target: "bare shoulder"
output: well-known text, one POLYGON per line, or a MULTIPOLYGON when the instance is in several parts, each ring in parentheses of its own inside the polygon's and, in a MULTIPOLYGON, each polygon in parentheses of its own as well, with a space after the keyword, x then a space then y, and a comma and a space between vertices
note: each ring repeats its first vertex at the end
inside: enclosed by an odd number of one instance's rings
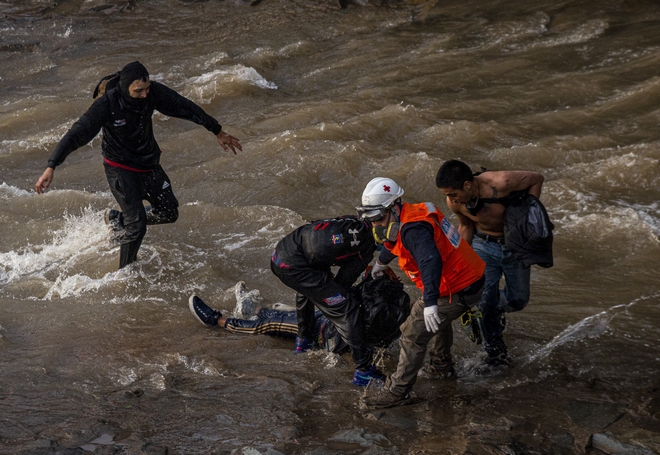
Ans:
POLYGON ((533 171, 513 170, 506 170, 502 171, 492 171, 483 173, 479 176, 483 182, 496 189, 499 196, 504 196, 514 191, 524 190, 536 185, 541 185, 544 179, 542 174, 533 171))

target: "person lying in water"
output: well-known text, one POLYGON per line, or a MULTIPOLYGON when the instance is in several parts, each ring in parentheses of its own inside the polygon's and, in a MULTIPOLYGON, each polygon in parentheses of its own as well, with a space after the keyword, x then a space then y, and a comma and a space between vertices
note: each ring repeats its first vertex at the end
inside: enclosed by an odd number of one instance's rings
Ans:
MULTIPOLYGON (((258 291, 254 290, 248 292, 244 282, 240 280, 235 287, 237 304, 235 311, 241 318, 227 317, 217 310, 210 307, 197 294, 189 297, 189 309, 196 319, 208 327, 219 327, 233 333, 276 336, 295 340, 298 333, 297 314, 295 310, 285 310, 286 306, 279 304, 274 308, 262 306, 258 291)), ((367 343, 373 347, 387 347, 400 336, 399 327, 410 313, 410 298, 403 290, 403 285, 391 270, 387 273, 374 279, 367 273, 364 280, 352 288, 352 292, 361 303, 361 317, 365 328, 367 343)), ((314 347, 340 354, 349 351, 349 346, 343 341, 336 328, 320 311, 316 311, 314 325, 314 347)))

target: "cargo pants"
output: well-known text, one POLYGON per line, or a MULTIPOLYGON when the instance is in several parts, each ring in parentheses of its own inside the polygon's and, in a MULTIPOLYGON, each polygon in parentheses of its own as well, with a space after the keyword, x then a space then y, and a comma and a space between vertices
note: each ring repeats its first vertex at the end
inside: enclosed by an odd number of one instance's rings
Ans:
POLYGON ((441 321, 438 332, 434 333, 427 331, 424 319, 424 301, 422 297, 414 303, 411 313, 401 327, 400 348, 400 354, 396 372, 390 378, 390 391, 396 394, 403 395, 411 391, 417 379, 417 375, 423 364, 429 344, 431 349, 430 355, 432 364, 436 362, 443 362, 451 359, 451 348, 453 344, 453 336, 452 321, 458 318, 466 311, 479 303, 483 292, 483 285, 480 285, 477 291, 471 294, 460 296, 456 294, 438 298, 438 311, 441 321))

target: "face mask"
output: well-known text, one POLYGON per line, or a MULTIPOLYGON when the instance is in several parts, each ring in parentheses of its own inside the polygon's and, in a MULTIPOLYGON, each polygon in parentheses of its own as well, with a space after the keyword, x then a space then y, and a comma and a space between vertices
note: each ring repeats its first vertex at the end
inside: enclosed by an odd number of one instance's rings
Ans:
POLYGON ((395 242, 397 239, 400 227, 400 222, 391 222, 386 226, 374 226, 372 230, 374 238, 377 243, 384 243, 384 241, 395 242))

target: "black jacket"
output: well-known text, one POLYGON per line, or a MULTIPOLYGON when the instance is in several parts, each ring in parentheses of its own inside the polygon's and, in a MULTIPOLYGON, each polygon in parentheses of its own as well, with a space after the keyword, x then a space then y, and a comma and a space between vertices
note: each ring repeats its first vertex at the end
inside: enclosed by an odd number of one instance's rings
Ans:
POLYGON ((550 220, 545 208, 538 198, 528 193, 523 192, 509 200, 505 213, 504 222, 505 243, 507 248, 513 252, 514 256, 526 266, 536 264, 545 268, 553 266, 553 256, 552 249, 554 225, 550 220))
POLYGON ((276 247, 277 255, 289 266, 293 268, 311 268, 319 270, 329 270, 331 266, 341 266, 341 283, 348 287, 352 285, 373 258, 376 246, 370 226, 353 216, 346 216, 317 221, 301 226, 281 240, 276 247))
POLYGON ((69 154, 89 142, 103 129, 102 154, 108 160, 138 169, 149 170, 158 165, 161 151, 153 134, 152 116, 155 109, 167 116, 189 120, 203 126, 216 135, 222 130, 216 119, 207 114, 201 107, 164 85, 157 82, 151 81, 149 93, 142 106, 137 108, 127 104, 118 88, 112 89, 96 100, 63 137, 49 158, 48 166, 54 168, 62 163, 69 154))

